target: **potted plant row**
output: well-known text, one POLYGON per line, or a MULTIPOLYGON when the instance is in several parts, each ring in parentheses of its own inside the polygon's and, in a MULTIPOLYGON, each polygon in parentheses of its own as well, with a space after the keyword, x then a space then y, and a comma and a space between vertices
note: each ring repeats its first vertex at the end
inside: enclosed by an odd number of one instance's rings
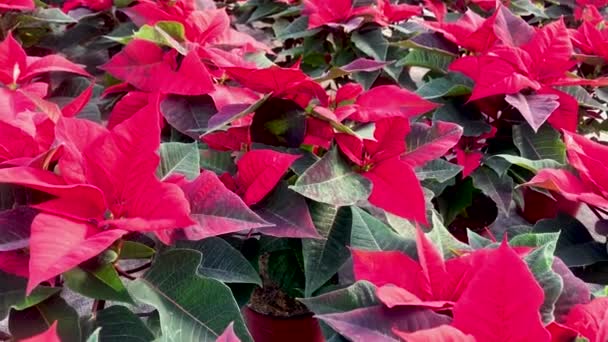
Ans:
POLYGON ((605 136, 608 95, 608 1, 490 1, 295 0, 199 1, 0 0, 0 341, 304 341, 608 341, 607 253, 608 186, 605 136))

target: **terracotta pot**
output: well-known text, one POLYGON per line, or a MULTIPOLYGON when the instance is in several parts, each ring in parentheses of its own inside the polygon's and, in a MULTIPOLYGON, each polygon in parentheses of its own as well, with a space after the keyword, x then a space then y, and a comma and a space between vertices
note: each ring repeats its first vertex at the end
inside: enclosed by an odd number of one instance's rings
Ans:
POLYGON ((248 307, 244 307, 243 313, 246 323, 255 342, 323 342, 325 341, 318 322, 312 315, 303 315, 292 317, 276 317, 262 314, 255 311, 248 307))
POLYGON ((535 223, 542 219, 556 217, 560 212, 565 213, 571 216, 575 216, 580 208, 581 204, 580 202, 573 202, 554 192, 551 193, 555 200, 543 194, 528 188, 523 188, 524 210, 519 209, 521 216, 531 223, 535 223))

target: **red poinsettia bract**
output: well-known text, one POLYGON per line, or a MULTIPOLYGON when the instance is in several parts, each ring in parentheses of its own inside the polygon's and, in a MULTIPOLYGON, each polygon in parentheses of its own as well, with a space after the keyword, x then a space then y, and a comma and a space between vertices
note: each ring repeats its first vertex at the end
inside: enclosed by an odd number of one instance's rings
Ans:
POLYGON ((546 121, 559 129, 575 130, 578 122, 578 108, 576 99, 553 87, 568 85, 589 85, 600 86, 607 83, 605 79, 596 79, 592 80, 567 77, 567 72, 577 63, 573 59, 573 48, 566 27, 562 19, 535 30, 519 17, 513 16, 505 7, 500 7, 496 13, 502 13, 493 20, 493 33, 503 44, 496 44, 479 55, 462 57, 451 64, 450 70, 462 72, 476 82, 469 101, 482 99, 494 95, 506 95, 507 102, 518 109, 531 126, 536 130, 546 121), (534 91, 532 94, 519 93, 523 91, 534 91))
POLYGON ((353 256, 355 276, 357 280, 368 280, 377 286, 377 297, 389 308, 397 306, 419 306, 443 310, 451 308, 454 317, 450 327, 438 327, 413 333, 394 331, 398 335, 408 340, 430 341, 434 339, 450 341, 550 341, 549 331, 543 325, 539 311, 544 299, 543 291, 520 255, 524 250, 519 252, 511 248, 504 241, 498 249, 483 249, 445 261, 438 251, 418 228, 417 236, 418 262, 399 252, 369 251, 353 250, 353 256), (405 268, 398 271, 394 270, 395 264, 405 268))
POLYGON ((344 154, 357 165, 362 175, 372 182, 372 192, 369 198, 370 203, 396 215, 423 223, 427 223, 423 190, 411 166, 399 158, 405 151, 404 139, 410 129, 409 121, 401 117, 393 117, 377 121, 374 136, 375 140, 361 139, 355 136, 343 133, 336 134, 336 142, 344 154), (407 197, 402 195, 408 193, 407 197))
POLYGON ((555 191, 562 195, 567 199, 573 201, 586 203, 593 206, 603 208, 608 208, 608 167, 605 156, 608 152, 608 147, 580 135, 564 132, 564 139, 566 143, 569 163, 578 173, 578 176, 565 169, 543 169, 538 172, 536 176, 526 183, 528 185, 555 191))
POLYGON ((66 148, 66 159, 60 169, 65 174, 65 178, 50 172, 27 167, 0 169, 0 182, 25 186, 48 193, 55 197, 47 201, 32 205, 43 212, 35 217, 31 227, 28 293, 39 283, 64 272, 100 253, 129 231, 157 231, 186 227, 196 223, 189 217, 190 208, 182 190, 177 185, 160 182, 154 175, 160 159, 156 152, 160 143, 158 102, 145 107, 110 131, 94 127, 94 123, 78 119, 62 119, 69 122, 58 126, 59 134, 71 142, 66 148))
POLYGON ((16 115, 22 112, 35 110, 37 105, 41 105, 42 99, 48 94, 48 84, 35 80, 39 76, 51 72, 67 72, 88 77, 90 76, 83 68, 58 55, 48 55, 44 57, 38 57, 28 56, 21 46, 13 37, 11 32, 0 45, 0 119, 7 120, 13 120, 16 115))

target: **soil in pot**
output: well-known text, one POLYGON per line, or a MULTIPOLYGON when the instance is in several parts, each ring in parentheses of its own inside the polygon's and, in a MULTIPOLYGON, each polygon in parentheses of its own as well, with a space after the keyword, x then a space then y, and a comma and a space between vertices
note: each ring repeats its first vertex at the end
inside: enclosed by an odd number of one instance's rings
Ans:
POLYGON ((243 310, 243 315, 250 332, 255 342, 325 342, 319 323, 305 305, 290 296, 268 277, 268 255, 260 257, 260 273, 264 286, 255 289, 248 304, 243 310))
POLYGON ((280 289, 269 286, 270 287, 259 288, 254 291, 249 305, 243 309, 243 314, 248 327, 255 342, 321 342, 325 341, 318 322, 304 305, 289 297, 280 289))

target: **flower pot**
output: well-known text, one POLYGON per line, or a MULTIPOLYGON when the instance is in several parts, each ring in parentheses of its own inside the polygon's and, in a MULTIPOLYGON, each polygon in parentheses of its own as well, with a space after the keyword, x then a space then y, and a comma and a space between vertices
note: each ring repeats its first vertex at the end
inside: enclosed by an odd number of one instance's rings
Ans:
POLYGON ((325 341, 318 322, 312 315, 302 315, 290 317, 276 317, 259 313, 248 307, 244 307, 243 313, 246 323, 255 342, 321 342, 325 341))
POLYGON ((524 206, 523 210, 519 208, 520 215, 530 223, 535 223, 541 219, 552 218, 556 217, 560 212, 575 217, 582 203, 570 201, 557 193, 553 192, 550 194, 556 199, 554 200, 543 194, 528 188, 523 188, 523 194, 524 206))

